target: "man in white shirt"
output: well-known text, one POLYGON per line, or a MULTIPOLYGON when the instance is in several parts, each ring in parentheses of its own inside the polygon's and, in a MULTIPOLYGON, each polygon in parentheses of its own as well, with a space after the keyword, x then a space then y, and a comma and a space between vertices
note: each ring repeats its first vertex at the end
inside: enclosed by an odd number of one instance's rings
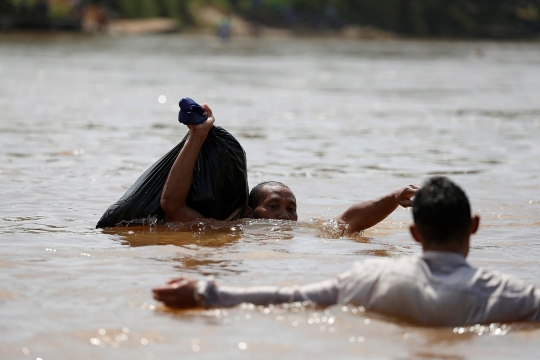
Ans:
POLYGON ((321 306, 337 304, 351 304, 384 314, 404 318, 424 325, 455 326, 470 324, 515 321, 540 321, 540 291, 534 286, 502 274, 473 267, 465 260, 470 248, 470 236, 478 230, 479 216, 471 216, 469 201, 461 188, 445 177, 435 177, 428 180, 417 193, 413 201, 413 214, 414 222, 410 227, 411 236, 422 245, 423 254, 398 258, 372 259, 354 264, 352 269, 334 279, 303 286, 282 287, 272 286, 250 287, 232 287, 219 285, 212 281, 200 281, 188 278, 180 278, 169 281, 166 286, 154 289, 154 298, 173 308, 212 307, 227 307, 246 302, 261 305, 275 304, 300 301, 310 301, 321 306))

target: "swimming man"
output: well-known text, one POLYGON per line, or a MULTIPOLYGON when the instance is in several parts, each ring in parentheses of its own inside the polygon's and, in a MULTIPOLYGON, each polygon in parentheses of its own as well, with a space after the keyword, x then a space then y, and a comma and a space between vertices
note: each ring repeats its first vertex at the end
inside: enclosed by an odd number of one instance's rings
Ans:
MULTIPOLYGON (((170 171, 162 192, 160 204, 168 221, 188 222, 198 219, 205 218, 198 212, 186 205, 186 201, 191 184, 194 167, 200 150, 215 120, 211 110, 208 105, 204 104, 205 114, 209 118, 204 122, 197 125, 187 125, 190 130, 186 141, 170 171)), ((373 226, 381 221, 394 211, 398 206, 409 207, 411 203, 411 199, 419 188, 414 185, 409 185, 377 199, 353 205, 335 219, 348 232, 358 232, 373 226)), ((251 218, 290 220, 298 221, 296 198, 289 187, 279 182, 272 181, 259 184, 254 187, 250 193, 247 206, 244 210, 244 217, 251 218)))

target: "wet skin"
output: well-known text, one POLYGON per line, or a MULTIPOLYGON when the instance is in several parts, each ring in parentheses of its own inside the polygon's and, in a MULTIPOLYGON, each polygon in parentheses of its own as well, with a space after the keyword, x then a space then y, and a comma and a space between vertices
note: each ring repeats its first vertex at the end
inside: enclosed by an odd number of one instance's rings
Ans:
POLYGON ((291 190, 287 188, 279 186, 265 186, 263 189, 263 196, 257 207, 253 211, 252 217, 262 219, 276 219, 297 221, 298 217, 296 210, 297 206, 295 197, 291 190))

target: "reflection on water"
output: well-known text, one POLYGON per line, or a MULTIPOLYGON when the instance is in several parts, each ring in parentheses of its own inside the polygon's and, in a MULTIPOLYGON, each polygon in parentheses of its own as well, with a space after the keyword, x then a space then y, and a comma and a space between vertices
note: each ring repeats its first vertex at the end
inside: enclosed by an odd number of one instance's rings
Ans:
POLYGON ((3 114, 0 123, 0 247, 0 319, 0 358, 57 358, 59 353, 70 358, 175 358, 199 353, 206 358, 338 357, 343 358, 533 358, 538 351, 536 326, 517 324, 497 324, 466 328, 424 328, 349 307, 321 309, 300 305, 168 312, 152 300, 150 289, 174 276, 213 277, 231 285, 302 284, 326 279, 347 270, 354 261, 378 256, 397 257, 421 251, 408 234, 411 211, 399 208, 390 218, 362 234, 346 235, 333 219, 354 202, 371 199, 434 174, 448 174, 466 189, 475 211, 482 216, 482 228, 472 240, 471 262, 538 283, 540 248, 538 241, 540 205, 540 142, 540 45, 532 43, 422 42, 367 42, 324 40, 238 39, 225 46, 214 46, 211 39, 170 36, 117 38, 52 34, 44 37, 1 35, 0 40, 0 108, 3 114), (176 122, 177 100, 186 95, 212 106, 218 123, 236 136, 247 152, 250 185, 274 179, 288 184, 297 196, 300 222, 245 220, 230 223, 208 222, 96 230, 95 223, 108 206, 117 200, 142 172, 182 139, 186 130, 176 122), (480 47, 483 57, 474 55, 480 47))
POLYGON ((242 234, 242 230, 241 226, 232 226, 226 223, 216 224, 206 224, 203 222, 199 222, 186 226, 181 226, 177 224, 171 224, 168 226, 136 226, 112 228, 105 228, 102 233, 113 235, 125 245, 134 246, 171 245, 182 246, 195 244, 202 246, 217 247, 224 246, 241 238, 242 234))
POLYGON ((227 245, 240 239, 256 241, 260 240, 285 240, 294 238, 293 233, 298 227, 297 222, 278 220, 265 220, 245 219, 227 222, 208 219, 209 220, 196 221, 188 223, 171 223, 149 226, 133 226, 102 229, 104 234, 114 235, 126 245, 135 246, 166 245, 175 245, 180 246, 193 244, 201 246, 218 247, 227 245))

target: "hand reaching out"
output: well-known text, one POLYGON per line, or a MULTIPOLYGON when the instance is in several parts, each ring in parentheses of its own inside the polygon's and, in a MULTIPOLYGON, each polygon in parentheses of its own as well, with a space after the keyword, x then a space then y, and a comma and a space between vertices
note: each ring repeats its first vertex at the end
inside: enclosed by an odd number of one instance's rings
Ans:
POLYGON ((412 202, 411 198, 415 196, 419 189, 419 185, 409 185, 407 186, 399 189, 394 192, 394 196, 397 203, 403 207, 408 207, 412 206, 412 202))
POLYGON ((154 299, 162 302, 167 306, 173 308, 194 308, 200 306, 197 301, 195 294, 198 281, 187 277, 181 277, 168 281, 166 285, 158 288, 153 288, 153 295, 154 299))

